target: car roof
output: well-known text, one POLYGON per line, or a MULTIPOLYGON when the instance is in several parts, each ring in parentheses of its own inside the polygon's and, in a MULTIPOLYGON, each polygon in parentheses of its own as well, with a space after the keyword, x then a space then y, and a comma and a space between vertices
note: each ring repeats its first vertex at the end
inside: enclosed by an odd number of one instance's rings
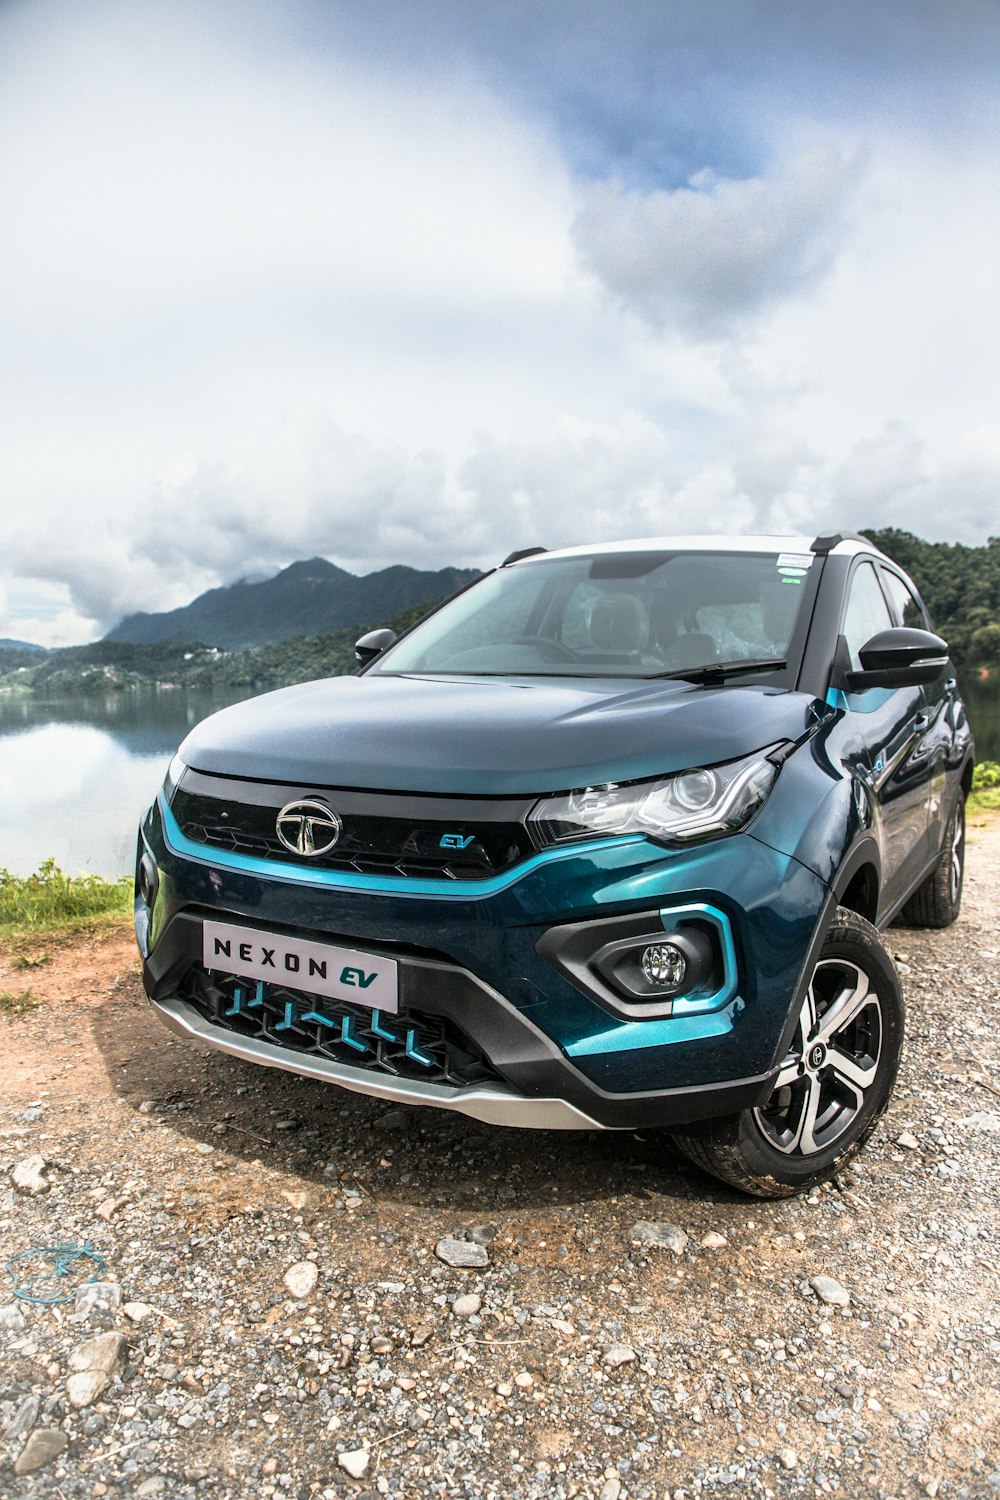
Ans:
POLYGON ((794 534, 751 535, 733 534, 700 534, 696 535, 672 535, 575 546, 544 551, 523 559, 526 563, 543 558, 623 554, 641 551, 702 552, 786 553, 807 557, 815 556, 817 552, 851 555, 864 552, 882 556, 874 544, 863 538, 845 534, 836 539, 794 534), (820 540, 825 544, 820 547, 815 544, 820 540))

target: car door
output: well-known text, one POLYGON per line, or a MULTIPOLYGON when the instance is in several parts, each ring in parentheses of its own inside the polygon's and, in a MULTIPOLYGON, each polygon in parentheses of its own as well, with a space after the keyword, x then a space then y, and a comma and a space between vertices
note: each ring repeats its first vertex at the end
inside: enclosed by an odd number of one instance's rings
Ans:
MULTIPOLYGON (((845 693, 845 703, 856 748, 852 770, 864 782, 874 804, 882 856, 880 914, 897 906, 917 879, 927 861, 927 804, 931 767, 923 746, 929 718, 921 687, 873 688, 845 693)), ((850 579, 842 626, 851 671, 860 669, 860 649, 877 633, 896 624, 873 561, 859 558, 850 579)))
MULTIPOLYGON (((929 860, 942 846, 949 811, 946 794, 946 774, 953 747, 954 733, 949 709, 957 696, 957 681, 950 667, 936 681, 921 688, 923 709, 919 719, 920 740, 913 750, 910 759, 916 764, 926 761, 926 833, 925 858, 929 860)), ((879 572, 898 624, 923 629, 932 628, 922 605, 907 581, 893 569, 880 565, 879 572)))

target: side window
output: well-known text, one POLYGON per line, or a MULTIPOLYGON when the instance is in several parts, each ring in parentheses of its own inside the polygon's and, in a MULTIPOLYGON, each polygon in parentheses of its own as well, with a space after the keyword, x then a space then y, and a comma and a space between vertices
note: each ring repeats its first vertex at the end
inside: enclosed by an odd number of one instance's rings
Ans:
POLYGON ((893 621, 874 568, 870 563, 864 562, 857 567, 851 582, 843 629, 849 651, 852 670, 860 670, 860 650, 870 638, 880 631, 892 627, 893 621))
POLYGON ((926 623, 924 612, 915 596, 899 576, 883 568, 881 574, 900 624, 904 626, 925 629, 926 623))

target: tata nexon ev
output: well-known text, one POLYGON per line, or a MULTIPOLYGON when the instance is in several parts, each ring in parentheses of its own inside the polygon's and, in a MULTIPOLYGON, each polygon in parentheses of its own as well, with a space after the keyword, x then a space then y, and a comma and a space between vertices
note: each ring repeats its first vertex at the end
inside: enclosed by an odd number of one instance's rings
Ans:
POLYGON ((277 691, 217 713, 187 736, 140 830, 135 917, 148 996, 169 1028, 245 1059, 306 1074, 380 1099, 456 1110, 490 1123, 557 1129, 663 1129, 697 1164, 755 1195, 784 1195, 825 1179, 859 1148, 887 1104, 897 1069, 904 1026, 899 978, 878 932, 894 920, 943 927, 958 915, 973 743, 952 667, 910 580, 865 539, 832 537, 688 537, 515 554, 398 639, 381 629, 357 643, 362 672, 277 691))

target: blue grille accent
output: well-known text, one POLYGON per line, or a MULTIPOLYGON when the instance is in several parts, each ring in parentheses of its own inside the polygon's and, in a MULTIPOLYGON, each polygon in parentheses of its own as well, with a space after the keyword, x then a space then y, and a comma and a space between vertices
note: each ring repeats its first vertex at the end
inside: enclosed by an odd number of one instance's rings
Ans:
POLYGON ((187 973, 178 993, 212 1024, 232 1033, 261 1041, 277 1049, 330 1058, 340 1063, 379 1073, 426 1080, 457 1088, 501 1079, 479 1047, 450 1019, 405 1009, 390 1017, 379 1011, 302 993, 281 985, 258 982, 251 987, 245 979, 207 971, 197 964, 187 973))

